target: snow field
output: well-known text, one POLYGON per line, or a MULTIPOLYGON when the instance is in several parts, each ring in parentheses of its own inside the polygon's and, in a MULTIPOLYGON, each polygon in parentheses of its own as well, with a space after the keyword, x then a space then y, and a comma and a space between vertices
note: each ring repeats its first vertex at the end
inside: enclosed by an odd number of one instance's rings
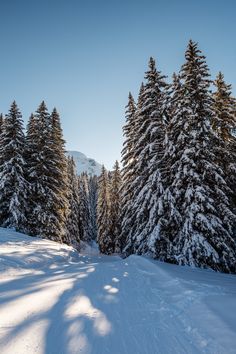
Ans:
POLYGON ((142 257, 134 256, 124 259, 114 256, 102 256, 97 253, 95 248, 84 247, 83 253, 79 254, 71 247, 46 240, 30 237, 0 228, 0 354, 29 354, 33 353, 48 354, 75 354, 79 353, 106 354, 174 354, 193 353, 234 354, 236 346, 236 276, 217 273, 212 271, 176 266, 155 261, 142 257))

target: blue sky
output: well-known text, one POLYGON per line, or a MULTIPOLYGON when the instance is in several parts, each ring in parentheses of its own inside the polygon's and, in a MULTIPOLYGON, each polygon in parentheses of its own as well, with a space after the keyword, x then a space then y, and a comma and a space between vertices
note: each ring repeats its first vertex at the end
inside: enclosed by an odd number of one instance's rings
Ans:
POLYGON ((213 77, 220 70, 224 73, 227 81, 233 85, 234 94, 236 94, 236 0, 228 0, 106 0, 0 0, 0 57, 0 111, 6 113, 12 101, 16 99, 26 122, 31 112, 35 110, 41 101, 45 100, 50 111, 55 105, 60 113, 68 149, 79 150, 111 168, 115 159, 119 159, 123 141, 122 126, 125 120, 124 112, 129 90, 136 96, 150 56, 156 57, 158 68, 170 77, 174 71, 178 71, 184 60, 184 52, 189 38, 199 42, 200 48, 207 57, 207 61, 213 77))

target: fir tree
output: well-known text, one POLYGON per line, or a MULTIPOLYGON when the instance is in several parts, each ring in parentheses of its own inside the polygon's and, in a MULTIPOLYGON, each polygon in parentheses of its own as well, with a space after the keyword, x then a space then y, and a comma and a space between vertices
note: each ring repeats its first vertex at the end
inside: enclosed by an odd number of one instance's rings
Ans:
POLYGON ((66 229, 65 242, 70 245, 74 245, 77 248, 80 242, 80 216, 79 211, 80 213, 79 202, 79 196, 78 179, 76 173, 76 169, 74 161, 72 157, 68 157, 67 161, 68 163, 68 199, 69 209, 66 222, 66 229))
MULTIPOLYGON (((150 176, 152 183, 155 187, 152 192, 152 197, 150 205, 150 215, 148 225, 147 225, 149 234, 148 245, 148 251, 152 254, 154 258, 158 258, 162 260, 169 260, 170 247, 172 246, 173 236, 170 230, 175 230, 176 225, 179 223, 180 215, 175 205, 173 196, 169 187, 171 183, 170 178, 170 157, 173 157, 175 153, 174 146, 169 138, 169 135, 173 128, 173 119, 175 116, 175 110, 181 100, 181 83, 179 75, 173 74, 173 82, 171 86, 171 103, 168 108, 170 120, 165 133, 165 140, 162 142, 163 156, 157 160, 157 168, 150 176)), ((157 159, 161 155, 157 154, 157 159)), ((182 114, 184 116, 183 111, 182 114)))
POLYGON ((0 114, 0 137, 3 131, 3 127, 4 119, 3 114, 0 114))
POLYGON ((97 215, 98 237, 97 239, 100 251, 106 254, 111 254, 113 251, 113 243, 110 237, 109 232, 110 218, 109 220, 110 214, 110 201, 109 190, 108 173, 103 165, 101 174, 99 178, 98 187, 99 185, 98 192, 98 196, 97 215))
POLYGON ((23 130, 23 126, 22 117, 15 101, 11 105, 9 112, 6 116, 4 121, 2 135, 1 134, 2 139, 0 149, 1 162, 0 171, 0 218, 2 226, 16 229, 18 231, 25 231, 26 225, 26 202, 28 185, 25 178, 26 170, 26 165, 24 157, 25 141, 23 130))
MULTIPOLYGON (((0 148, 2 144, 2 137, 3 129, 4 119, 3 114, 0 114, 0 148)), ((0 154, 0 166, 2 163, 2 159, 0 154)))
POLYGON ((82 241, 89 242, 92 240, 91 230, 90 223, 90 215, 89 196, 88 177, 87 173, 83 172, 79 177, 79 199, 80 219, 80 236, 82 241))
MULTIPOLYGON (((123 145, 122 156, 122 161, 123 167, 121 172, 122 178, 121 190, 122 210, 121 223, 122 221, 122 230, 120 234, 116 244, 116 248, 117 252, 121 252, 126 243, 126 239, 129 232, 130 225, 133 223, 132 206, 132 196, 134 192, 131 188, 132 184, 136 177, 135 172, 135 164, 134 153, 136 134, 136 126, 135 121, 136 105, 133 97, 131 93, 129 93, 128 103, 126 107, 126 123, 123 128, 123 132, 125 137, 125 141, 123 145)), ((142 83, 140 90, 139 98, 141 97, 144 89, 144 85, 142 83)))
POLYGON ((120 195, 121 181, 121 177, 119 165, 118 161, 116 161, 113 169, 112 174, 110 185, 110 189, 109 191, 111 203, 110 202, 109 219, 109 235, 113 242, 112 249, 113 247, 112 253, 116 252, 120 252, 119 235, 120 237, 121 229, 121 200, 120 195))
MULTIPOLYGON (((214 82, 215 88, 216 86, 216 91, 213 95, 214 102, 213 106, 214 110, 213 121, 213 127, 217 133, 220 139, 224 140, 224 148, 220 152, 219 159, 220 157, 220 163, 226 175, 226 180, 227 184, 230 188, 229 197, 231 201, 231 208, 235 215, 236 213, 236 193, 235 195, 236 187, 236 137, 234 134, 236 127, 235 100, 231 94, 231 85, 228 85, 225 83, 223 74, 220 72, 214 82)), ((236 224, 235 226, 235 234, 236 232, 236 224)))
POLYGON ((50 184, 49 188, 51 192, 52 197, 50 210, 52 215, 53 223, 50 227, 49 232, 50 238, 59 240, 65 243, 65 223, 67 218, 68 210, 68 185, 67 162, 65 152, 65 142, 63 136, 59 115, 55 107, 51 115, 51 132, 50 136, 51 140, 50 149, 51 154, 48 158, 50 163, 48 171, 50 184))
POLYGON ((165 216, 160 224, 159 235, 156 242, 156 255, 160 257, 160 250, 162 250, 161 259, 180 264, 185 264, 203 267, 207 267, 228 272, 235 270, 236 245, 231 236, 232 214, 229 208, 228 191, 224 174, 218 163, 218 154, 222 146, 222 142, 214 133, 211 127, 211 121, 213 116, 211 96, 209 90, 210 83, 208 69, 204 57, 194 42, 190 41, 185 55, 186 61, 181 70, 182 85, 176 85, 176 95, 177 99, 168 131, 168 137, 166 145, 168 165, 165 172, 170 176, 165 178, 168 182, 163 199, 165 203, 165 216), (163 241, 166 246, 162 247, 163 241))
POLYGON ((97 210, 98 190, 98 180, 97 176, 93 175, 95 176, 90 176, 88 180, 89 198, 89 223, 91 239, 94 240, 98 239, 97 238, 97 210))
POLYGON ((37 177, 35 167, 36 169, 35 162, 37 161, 37 157, 39 153, 38 148, 38 136, 39 132, 38 125, 38 121, 32 113, 27 124, 26 144, 25 151, 25 155, 27 167, 27 179, 29 183, 29 186, 27 198, 27 212, 28 216, 27 221, 27 231, 29 235, 36 236, 38 230, 37 223, 37 219, 35 218, 34 211, 37 205, 37 177))
POLYGON ((228 85, 225 83, 223 74, 220 71, 214 82, 216 88, 216 92, 214 92, 213 97, 214 102, 213 106, 214 110, 214 114, 212 120, 212 124, 218 135, 226 142, 230 141, 232 138, 232 133, 235 128, 236 123, 235 122, 235 101, 231 94, 231 85, 228 85))
POLYGON ((67 193, 66 186, 67 177, 66 170, 67 167, 64 152, 64 141, 62 137, 59 116, 55 109, 50 117, 46 106, 43 100, 35 115, 31 117, 28 127, 28 134, 27 139, 29 162, 29 180, 31 184, 31 193, 30 197, 32 206, 31 208, 30 223, 31 232, 52 240, 62 242, 64 241, 64 234, 67 206, 65 193, 67 193))
POLYGON ((50 180, 49 176, 50 164, 49 156, 51 156, 51 144, 50 140, 51 134, 51 119, 44 101, 40 105, 34 116, 31 116, 28 127, 27 141, 28 147, 28 154, 30 157, 28 161, 29 167, 29 180, 31 184, 30 195, 32 206, 30 217, 30 223, 31 233, 39 235, 46 238, 50 238, 50 233, 49 228, 52 221, 50 208, 51 208, 50 180))
POLYGON ((164 80, 165 77, 156 69, 154 58, 150 58, 149 65, 149 69, 146 73, 145 77, 146 81, 142 95, 140 98, 141 106, 137 112, 136 123, 136 132, 137 136, 134 149, 134 156, 136 177, 130 189, 134 191, 132 199, 132 214, 135 221, 131 226, 128 234, 126 250, 129 253, 137 253, 141 254, 148 251, 146 244, 147 243, 148 231, 147 225, 149 220, 149 213, 152 196, 152 189, 155 187, 150 183, 154 182, 150 175, 155 172, 158 167, 157 164, 163 153, 161 145, 164 139, 164 106, 166 89, 167 85, 164 80))

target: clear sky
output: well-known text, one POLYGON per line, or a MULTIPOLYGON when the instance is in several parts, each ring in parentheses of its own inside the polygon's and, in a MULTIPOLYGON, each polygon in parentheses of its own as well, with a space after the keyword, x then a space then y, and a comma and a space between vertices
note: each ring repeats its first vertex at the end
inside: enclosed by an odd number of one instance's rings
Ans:
POLYGON ((26 122, 31 112, 35 110, 44 98, 50 110, 56 105, 60 113, 68 149, 80 151, 111 168, 115 159, 119 159, 122 146, 122 126, 125 120, 124 112, 129 90, 136 96, 150 56, 156 57, 159 69, 169 76, 179 69, 184 60, 184 53, 187 43, 190 38, 198 42, 205 55, 213 77, 220 70, 224 73, 227 81, 232 84, 236 95, 236 0, 230 0, 16 0, 0 0, 0 111, 6 114, 13 99, 17 101, 26 122))

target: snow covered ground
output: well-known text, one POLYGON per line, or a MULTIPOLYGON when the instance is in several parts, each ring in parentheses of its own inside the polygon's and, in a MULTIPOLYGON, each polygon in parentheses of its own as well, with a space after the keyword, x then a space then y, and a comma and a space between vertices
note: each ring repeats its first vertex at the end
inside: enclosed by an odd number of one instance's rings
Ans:
POLYGON ((63 354, 93 353, 98 354, 154 354, 195 353, 236 354, 236 276, 215 273, 215 272, 165 264, 136 256, 132 256, 124 260, 117 257, 102 256, 87 249, 88 253, 79 255, 73 248, 45 240, 30 237, 0 228, 0 354, 30 354, 34 353, 63 354))

